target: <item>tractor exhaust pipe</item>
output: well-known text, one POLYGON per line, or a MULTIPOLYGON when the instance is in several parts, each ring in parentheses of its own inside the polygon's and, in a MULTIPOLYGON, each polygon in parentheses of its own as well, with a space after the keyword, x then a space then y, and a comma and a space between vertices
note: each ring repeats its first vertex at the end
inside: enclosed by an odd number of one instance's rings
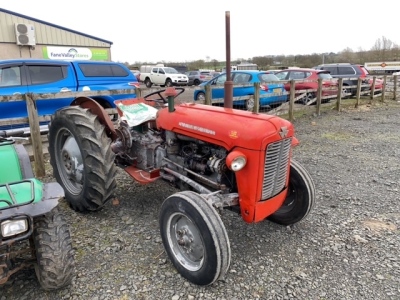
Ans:
POLYGON ((233 108, 233 83, 231 79, 231 60, 230 33, 230 12, 226 10, 225 14, 226 34, 226 78, 227 78, 224 84, 224 107, 227 108, 233 108))

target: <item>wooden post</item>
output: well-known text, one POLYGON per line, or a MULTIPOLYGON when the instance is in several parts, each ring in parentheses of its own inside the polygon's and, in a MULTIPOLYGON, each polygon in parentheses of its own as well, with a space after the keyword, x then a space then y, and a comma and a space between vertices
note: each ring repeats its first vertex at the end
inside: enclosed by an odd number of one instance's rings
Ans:
POLYGON ((384 102, 385 98, 386 90, 386 85, 387 77, 388 76, 384 75, 383 84, 381 94, 382 92, 381 98, 381 102, 384 102))
POLYGON ((359 77, 358 80, 357 84, 356 97, 356 101, 355 108, 358 108, 360 99, 361 89, 362 82, 362 78, 359 77))
POLYGON ((137 87, 135 88, 136 98, 142 98, 142 89, 140 87, 137 87))
POLYGON ((317 116, 320 116, 321 107, 322 97, 322 87, 323 89, 322 82, 322 78, 319 78, 318 81, 317 98, 316 108, 316 112, 317 116))
POLYGON ((394 75, 394 83, 393 96, 393 100, 396 100, 397 96, 396 93, 397 95, 397 85, 398 75, 394 75))
POLYGON ((370 100, 373 100, 375 91, 375 88, 376 76, 373 76, 373 81, 370 93, 370 100))
POLYGON ((338 93, 337 97, 336 110, 339 111, 340 111, 342 95, 343 85, 343 78, 339 78, 338 83, 338 93))
POLYGON ((255 82, 254 85, 254 102, 253 113, 259 113, 260 105, 260 82, 255 82))
POLYGON ((45 176, 45 166, 44 159, 43 155, 42 142, 40 134, 40 127, 38 118, 38 114, 35 100, 32 93, 25 94, 25 98, 28 114, 30 130, 30 138, 34 157, 35 175, 37 177, 41 177, 45 176))
POLYGON ((205 104, 208 105, 212 105, 212 94, 211 85, 207 84, 206 86, 205 84, 205 104))
POLYGON ((292 80, 290 80, 290 88, 289 105, 289 121, 293 122, 294 120, 294 108, 295 90, 295 82, 292 78, 292 80))

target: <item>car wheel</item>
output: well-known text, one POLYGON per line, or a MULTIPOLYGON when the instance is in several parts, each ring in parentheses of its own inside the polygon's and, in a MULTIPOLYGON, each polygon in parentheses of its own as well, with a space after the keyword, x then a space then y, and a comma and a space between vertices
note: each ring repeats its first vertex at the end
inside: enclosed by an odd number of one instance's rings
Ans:
POLYGON ((345 99, 350 97, 351 90, 346 86, 343 86, 342 89, 342 99, 345 99))
POLYGON ((196 86, 200 84, 200 80, 196 79, 194 81, 194 85, 196 85, 196 86))
POLYGON ((205 93, 201 92, 199 92, 196 96, 196 100, 199 101, 205 101, 205 93))
POLYGON ((245 109, 248 111, 252 111, 254 110, 255 100, 254 102, 254 97, 255 96, 251 95, 250 96, 245 102, 245 109))
POLYGON ((151 88, 152 84, 152 83, 149 78, 146 78, 144 84, 145 82, 145 84, 147 88, 151 88))
POLYGON ((315 93, 306 93, 306 95, 300 100, 303 102, 301 103, 305 105, 309 105, 315 103, 316 100, 315 99, 316 96, 315 93))
POLYGON ((172 85, 173 85, 171 80, 169 79, 167 79, 165 83, 165 87, 172 87, 172 85))

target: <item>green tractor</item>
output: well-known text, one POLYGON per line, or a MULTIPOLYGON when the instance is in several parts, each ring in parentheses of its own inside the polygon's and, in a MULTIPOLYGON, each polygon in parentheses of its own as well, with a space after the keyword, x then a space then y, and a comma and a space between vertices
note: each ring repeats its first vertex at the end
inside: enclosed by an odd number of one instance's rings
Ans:
POLYGON ((22 144, 15 143, 15 138, 7 137, 7 132, 0 130, 0 272, 0 285, 6 283, 14 273, 25 268, 34 267, 37 278, 43 289, 50 290, 61 288, 70 284, 74 274, 74 254, 68 225, 64 216, 58 206, 59 200, 65 195, 62 187, 57 183, 43 183, 34 177, 29 155, 22 144))

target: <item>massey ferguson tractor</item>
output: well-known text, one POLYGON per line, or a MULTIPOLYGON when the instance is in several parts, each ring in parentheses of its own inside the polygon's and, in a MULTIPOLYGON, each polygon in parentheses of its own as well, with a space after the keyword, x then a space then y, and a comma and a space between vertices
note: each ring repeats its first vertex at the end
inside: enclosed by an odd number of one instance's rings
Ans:
POLYGON ((162 241, 168 256, 174 266, 183 277, 196 285, 209 285, 224 277, 230 265, 231 250, 227 232, 219 214, 224 209, 236 210, 245 222, 249 223, 269 220, 286 226, 299 222, 309 214, 315 199, 315 188, 310 175, 299 163, 292 159, 292 148, 298 144, 292 123, 276 116, 259 114, 227 108, 188 103, 175 105, 174 98, 184 92, 182 88, 168 88, 150 94, 143 98, 115 102, 121 119, 116 124, 112 123, 105 110, 90 98, 82 97, 76 99, 74 105, 57 111, 51 121, 48 135, 50 159, 55 177, 65 191, 65 198, 74 210, 84 212, 100 210, 115 195, 117 166, 122 168, 140 184, 149 184, 160 179, 175 185, 179 191, 167 197, 161 206, 159 214, 159 224, 162 241))

